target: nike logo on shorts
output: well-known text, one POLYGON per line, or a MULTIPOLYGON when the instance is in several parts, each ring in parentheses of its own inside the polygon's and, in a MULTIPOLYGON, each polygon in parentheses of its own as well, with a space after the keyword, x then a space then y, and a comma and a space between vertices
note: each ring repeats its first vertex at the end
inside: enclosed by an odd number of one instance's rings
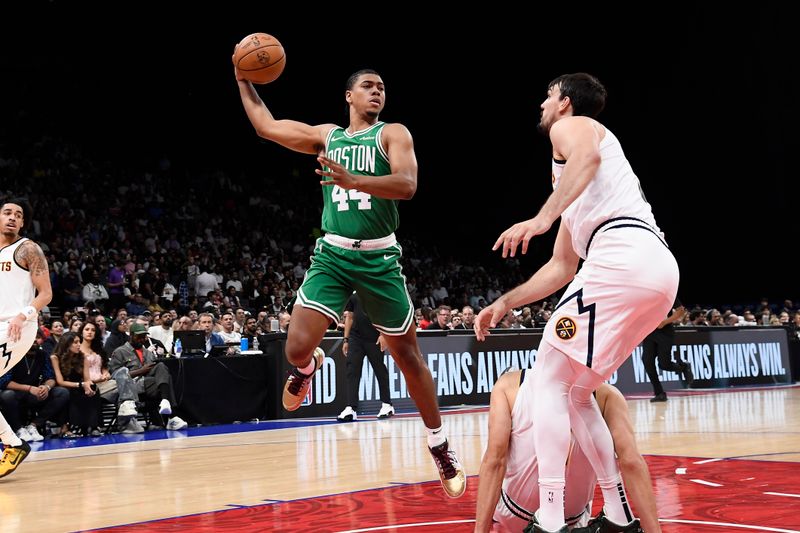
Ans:
POLYGON ((392 258, 393 257, 392 255, 388 255, 384 254, 383 258, 385 259, 383 260, 388 260, 392 258))

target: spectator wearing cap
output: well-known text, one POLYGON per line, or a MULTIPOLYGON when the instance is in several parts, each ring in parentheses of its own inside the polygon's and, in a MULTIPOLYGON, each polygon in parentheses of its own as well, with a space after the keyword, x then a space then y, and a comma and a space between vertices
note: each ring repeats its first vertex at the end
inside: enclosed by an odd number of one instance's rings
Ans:
MULTIPOLYGON (((147 328, 142 324, 135 322, 130 327, 130 340, 112 352, 108 365, 113 379, 117 380, 118 386, 123 387, 125 381, 132 381, 137 397, 143 394, 147 398, 161 401, 158 406, 158 415, 170 416, 165 429, 176 430, 187 428, 187 423, 177 416, 172 416, 172 406, 176 404, 172 379, 166 366, 160 362, 156 362, 156 354, 145 347, 149 334, 147 328)), ((141 427, 136 420, 136 402, 131 399, 120 404, 119 418, 125 432, 141 432, 141 427)), ((158 416, 151 419, 157 420, 158 416)))

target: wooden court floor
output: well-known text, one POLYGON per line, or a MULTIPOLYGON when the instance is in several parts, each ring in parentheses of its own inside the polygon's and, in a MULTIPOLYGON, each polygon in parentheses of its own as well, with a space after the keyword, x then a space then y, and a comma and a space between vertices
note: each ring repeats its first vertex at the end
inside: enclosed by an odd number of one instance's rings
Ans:
MULTIPOLYGON (((0 533, 79 531, 162 520, 122 530, 151 531, 216 531, 223 526, 182 526, 175 518, 226 510, 211 517, 233 517, 245 509, 247 516, 226 529, 242 531, 396 531, 393 525, 406 524, 400 531, 471 531, 477 477, 469 477, 470 490, 461 500, 436 500, 434 514, 456 518, 414 527, 413 511, 382 516, 384 502, 396 490, 410 500, 439 496, 438 485, 426 482, 439 479, 426 448, 421 420, 412 414, 385 420, 363 420, 344 424, 330 423, 293 427, 298 422, 218 427, 219 434, 201 435, 195 430, 73 441, 61 449, 41 449, 31 455, 15 473, 0 481, 0 533), (281 522, 281 507, 300 500, 307 507, 335 496, 333 507, 366 494, 372 489, 382 489, 367 517, 365 508, 356 506, 347 513, 350 526, 306 526, 295 514, 281 522), (269 506, 269 515, 253 512, 269 506)), ((641 451, 649 457, 665 532, 689 531, 800 531, 800 387, 773 388, 671 395, 668 403, 652 404, 646 398, 628 400, 641 451), (728 498, 735 498, 736 513, 705 513, 723 524, 749 524, 758 528, 706 525, 691 506, 682 504, 675 487, 690 490, 695 484, 698 491, 695 506, 718 496, 723 508, 728 498), (758 494, 757 502, 735 497, 748 489, 758 494), (713 490, 724 486, 732 495, 713 490)), ((476 476, 487 437, 487 410, 472 408, 444 416, 445 428, 469 475, 476 476)))

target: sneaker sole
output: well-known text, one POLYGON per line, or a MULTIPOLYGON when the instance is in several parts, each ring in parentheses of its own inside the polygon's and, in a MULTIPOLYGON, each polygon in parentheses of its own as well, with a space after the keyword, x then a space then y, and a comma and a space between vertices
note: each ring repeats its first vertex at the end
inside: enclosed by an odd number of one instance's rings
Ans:
POLYGON ((30 450, 24 450, 24 454, 21 455, 18 459, 14 465, 12 469, 2 474, 0 474, 0 478, 6 477, 14 472, 27 457, 29 454, 30 456, 30 450))
POLYGON ((461 471, 452 479, 461 481, 461 490, 458 492, 450 492, 446 485, 446 481, 452 481, 450 480, 446 480, 440 479, 443 489, 445 493, 448 497, 453 499, 460 498, 465 493, 467 484, 465 473, 461 471))
MULTIPOLYGON (((285 410, 290 411, 294 411, 298 409, 307 395, 314 375, 313 373, 308 380, 308 384, 299 396, 292 394, 288 392, 288 379, 284 386, 282 400, 282 404, 285 410), (288 400, 291 402, 287 404, 288 400)), ((313 356, 317 361, 317 365, 314 374, 320 368, 324 359, 325 355, 324 351, 319 347, 315 349, 313 356)))

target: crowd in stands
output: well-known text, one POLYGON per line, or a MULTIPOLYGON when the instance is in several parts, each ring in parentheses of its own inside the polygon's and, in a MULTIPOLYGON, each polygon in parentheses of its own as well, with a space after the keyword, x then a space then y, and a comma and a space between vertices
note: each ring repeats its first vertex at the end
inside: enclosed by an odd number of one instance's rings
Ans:
MULTIPOLYGON (((44 354, 32 358, 40 367, 40 383, 20 386, 25 395, 3 393, 4 413, 12 401, 50 399, 50 409, 38 412, 56 422, 65 436, 98 432, 98 400, 105 394, 130 412, 117 378, 114 394, 99 389, 119 367, 108 364, 130 343, 133 326, 147 328, 149 349, 155 357, 175 354, 174 331, 204 330, 208 346, 231 346, 245 336, 254 339, 267 332, 286 331, 291 317, 287 311, 305 274, 319 228, 321 204, 313 188, 303 191, 299 180, 283 180, 243 173, 235 179, 221 170, 175 168, 166 157, 146 169, 127 168, 84 155, 78 147, 61 138, 45 137, 33 141, 3 138, 0 144, 0 188, 31 199, 35 215, 22 233, 39 242, 48 259, 54 299, 41 315, 41 334, 31 351, 44 354), (88 374, 74 358, 92 359, 92 378, 88 374), (308 193, 308 201, 297 201, 297 195, 308 193), (54 392, 63 385, 67 392, 54 392)), ((465 257, 447 257, 403 234, 403 266, 419 329, 471 329, 477 312, 527 277, 516 260, 500 262, 490 269, 465 257)), ((800 332, 800 312, 789 299, 779 306, 765 302, 721 308, 692 306, 682 325, 736 326, 764 324, 787 326, 796 337, 800 332)), ((543 327, 558 301, 555 297, 510 311, 498 327, 513 328, 543 327)), ((35 441, 44 429, 42 418, 24 421, 6 416, 35 441)), ((7 389, 11 373, 0 380, 0 389, 7 389)), ((168 402, 169 390, 162 390, 160 397, 168 402)), ((139 431, 135 422, 123 429, 139 431)), ((167 379, 161 374, 156 390, 167 379)), ((168 406, 161 414, 171 414, 168 406)))

